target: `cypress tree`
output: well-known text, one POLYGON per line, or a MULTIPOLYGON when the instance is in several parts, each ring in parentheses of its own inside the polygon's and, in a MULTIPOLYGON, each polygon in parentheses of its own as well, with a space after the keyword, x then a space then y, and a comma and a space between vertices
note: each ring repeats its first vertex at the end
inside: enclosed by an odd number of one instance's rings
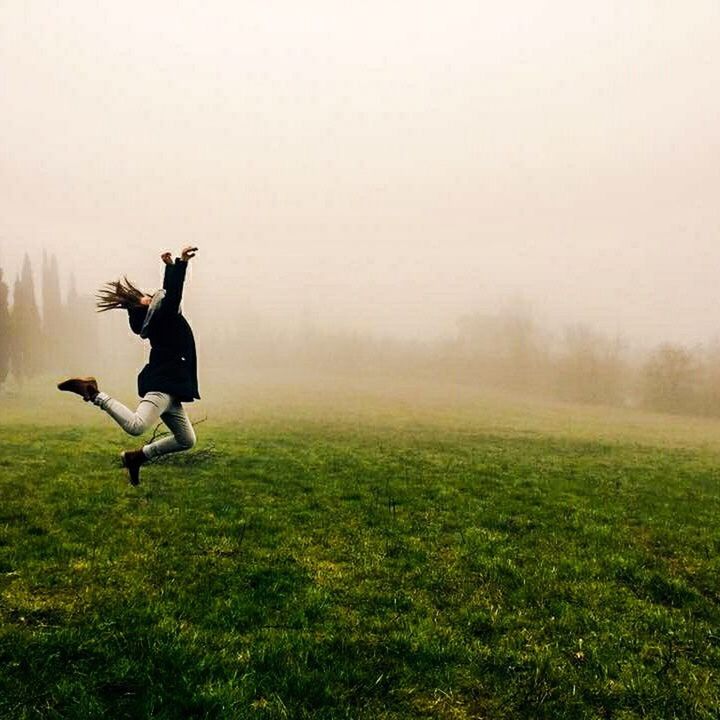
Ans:
POLYGON ((70 276, 68 291, 67 296, 67 312, 71 314, 73 306, 77 303, 78 299, 78 295, 76 285, 75 276, 73 272, 70 276))
POLYGON ((10 318, 8 302, 8 294, 9 290, 7 285, 3 280, 3 271, 0 267, 0 385, 4 382, 7 377, 9 370, 11 342, 12 340, 10 332, 10 318))
POLYGON ((57 369, 62 363, 65 352, 62 346, 63 328, 63 312, 57 261, 55 256, 51 255, 49 259, 44 251, 43 256, 42 285, 42 324, 44 335, 47 362, 43 364, 48 368, 57 369))
POLYGON ((41 319, 35 297, 34 281, 29 256, 25 254, 20 278, 16 280, 13 293, 12 322, 12 332, 14 340, 12 358, 13 371, 18 380, 36 375, 42 365, 43 348, 41 319))
POLYGON ((20 338, 21 328, 21 319, 20 321, 22 302, 22 288, 20 278, 17 274, 13 286, 13 301, 10 313, 10 336, 12 339, 10 346, 10 363, 13 374, 18 382, 22 382, 26 374, 23 360, 22 343, 20 338))
POLYGON ((72 342, 67 348, 66 362, 68 363, 68 367, 73 369, 81 366, 82 340, 77 322, 78 314, 78 296, 76 286, 75 276, 73 272, 69 279, 68 288, 66 298, 66 303, 63 308, 63 314, 65 326, 72 331, 71 337, 74 338, 72 342))

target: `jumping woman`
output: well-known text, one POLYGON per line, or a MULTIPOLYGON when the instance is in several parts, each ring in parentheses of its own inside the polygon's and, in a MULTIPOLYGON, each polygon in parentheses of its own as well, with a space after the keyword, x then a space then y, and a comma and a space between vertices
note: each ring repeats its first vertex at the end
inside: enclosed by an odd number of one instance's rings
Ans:
POLYGON ((172 434, 135 450, 122 452, 121 458, 132 485, 139 484, 140 467, 149 460, 166 454, 190 449, 196 442, 195 432, 182 404, 199 398, 196 351, 192 329, 179 308, 188 261, 196 255, 197 247, 186 247, 175 261, 168 251, 160 257, 165 264, 163 288, 151 296, 141 291, 125 278, 105 285, 97 294, 97 305, 100 312, 115 309, 127 309, 131 331, 150 341, 151 349, 149 361, 138 376, 138 393, 142 399, 135 412, 99 389, 95 377, 78 377, 69 379, 59 384, 58 389, 75 393, 105 411, 130 435, 141 436, 161 418, 172 434))

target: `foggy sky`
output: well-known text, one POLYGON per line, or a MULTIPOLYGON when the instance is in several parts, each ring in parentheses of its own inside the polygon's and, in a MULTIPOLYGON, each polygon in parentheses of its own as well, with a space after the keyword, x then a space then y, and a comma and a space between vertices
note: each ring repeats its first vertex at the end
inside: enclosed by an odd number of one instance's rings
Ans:
POLYGON ((0 263, 11 280, 26 248, 37 265, 43 248, 59 254, 62 269, 74 268, 82 292, 124 272, 152 289, 160 282, 159 252, 193 242, 202 248, 192 272, 191 297, 196 306, 251 307, 255 312, 411 338, 452 333, 458 316, 523 298, 544 323, 578 322, 644 339, 701 340, 720 334, 720 42, 720 2, 578 2, 367 1, 127 2, 0 0, 0 263))

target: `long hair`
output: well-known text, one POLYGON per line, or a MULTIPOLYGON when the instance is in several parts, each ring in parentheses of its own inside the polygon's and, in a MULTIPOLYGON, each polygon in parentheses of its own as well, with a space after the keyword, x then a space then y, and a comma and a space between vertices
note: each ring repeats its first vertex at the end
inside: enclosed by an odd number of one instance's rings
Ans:
POLYGON ((124 309, 141 306, 140 300, 147 294, 139 289, 125 277, 121 280, 113 281, 104 284, 96 294, 96 304, 99 313, 114 309, 124 309))

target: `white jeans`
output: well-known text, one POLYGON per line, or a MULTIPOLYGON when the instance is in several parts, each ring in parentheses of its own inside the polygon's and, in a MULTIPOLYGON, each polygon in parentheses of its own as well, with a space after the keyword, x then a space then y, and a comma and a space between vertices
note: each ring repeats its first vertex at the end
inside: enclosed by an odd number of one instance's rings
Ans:
POLYGON ((150 459, 166 454, 191 449, 197 440, 191 423, 181 403, 170 395, 162 392, 150 392, 145 395, 134 412, 105 393, 100 392, 92 402, 105 411, 129 434, 135 436, 142 435, 161 419, 170 430, 173 436, 162 438, 143 447, 144 454, 150 459))

